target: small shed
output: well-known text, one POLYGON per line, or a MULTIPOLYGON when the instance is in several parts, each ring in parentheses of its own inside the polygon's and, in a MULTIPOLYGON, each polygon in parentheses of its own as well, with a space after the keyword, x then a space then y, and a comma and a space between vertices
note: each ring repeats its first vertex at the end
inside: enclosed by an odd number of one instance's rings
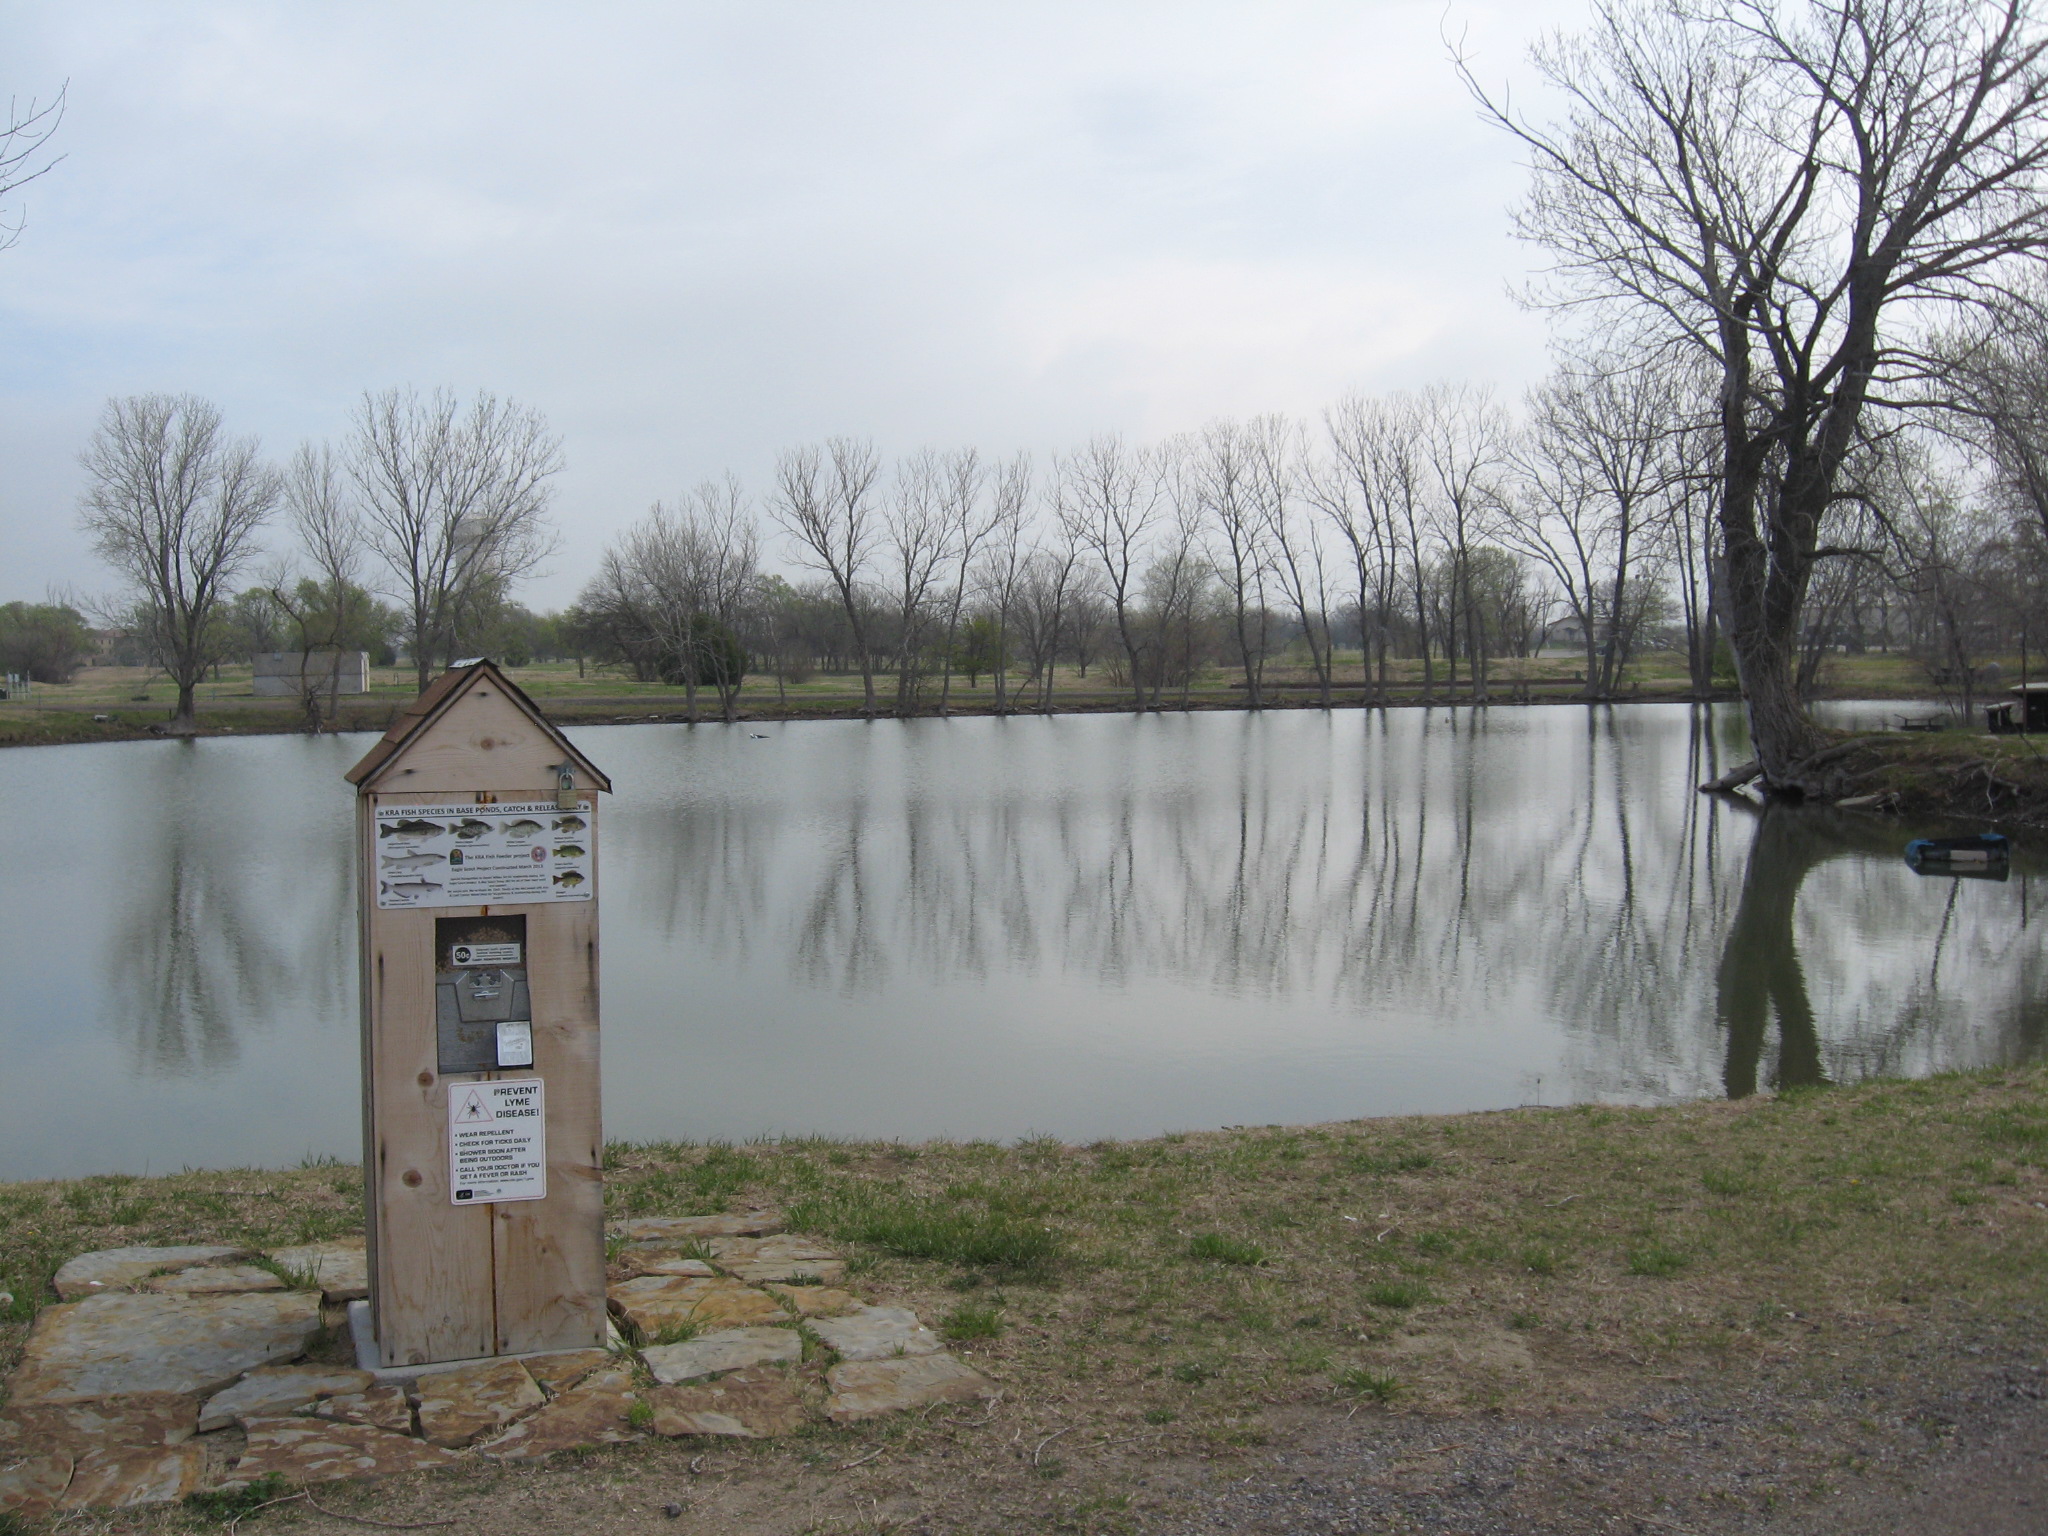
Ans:
POLYGON ((448 670, 408 705, 346 778, 357 788, 363 1111, 371 1296, 356 1339, 363 1363, 388 1368, 599 1346, 606 1340, 598 999, 599 794, 612 784, 493 663, 478 660, 448 670))
POLYGON ((2029 732, 2048 731, 2048 682, 2031 682, 2013 686, 2007 690, 2018 702, 2022 729, 2029 732))

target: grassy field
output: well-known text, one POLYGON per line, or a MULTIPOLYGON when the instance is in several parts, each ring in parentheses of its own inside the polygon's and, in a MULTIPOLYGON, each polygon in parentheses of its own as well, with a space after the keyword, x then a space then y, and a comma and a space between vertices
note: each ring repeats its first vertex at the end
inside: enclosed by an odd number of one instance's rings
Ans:
MULTIPOLYGON (((1228 1466, 1312 1422, 1373 1415, 1573 1414, 1680 1377, 1741 1381, 1764 1368, 1893 1379, 1958 1323, 2031 1318, 2048 1298, 2048 1068, 2024 1068, 1653 1109, 1586 1107, 1220 1131, 1139 1142, 616 1144, 608 1149, 607 1203, 613 1216, 700 1213, 768 1201, 854 1255, 851 1286, 871 1300, 912 1305, 1000 1384, 1003 1435, 967 1412, 813 1430, 786 1442, 719 1447, 727 1477, 767 1488, 886 1449, 892 1474, 971 1499, 976 1478, 1049 1483, 1068 1518, 1028 1529, 1122 1531, 1132 1465, 1175 1458, 1228 1466)), ((16 1296, 0 1335, 0 1368, 11 1364, 58 1262, 84 1249, 136 1243, 266 1242, 327 1236, 359 1225, 357 1171, 324 1166, 0 1185, 0 1284, 16 1296)), ((581 1473, 602 1485, 675 1476, 704 1445, 651 1443, 606 1453, 581 1473)), ((177 1528, 188 1516, 136 1515, 112 1524, 177 1528)), ((477 1471, 478 1496, 506 1475, 477 1471)))
MULTIPOLYGON (((0 700, 0 746, 127 739, 151 734, 169 715, 176 693, 160 676, 142 668, 91 668, 64 686, 36 686, 32 700, 0 700)), ((683 719, 686 700, 680 687, 635 682, 622 673, 561 662, 512 669, 511 676, 560 721, 588 723, 683 719)), ((250 669, 230 666, 198 690, 201 731, 222 734, 281 732, 303 728, 303 711, 297 699, 258 699, 252 695, 250 669)), ((857 674, 818 674, 799 684, 751 677, 740 694, 739 713, 754 720, 858 715, 863 694, 857 674)), ((1823 690, 1831 697, 1923 698, 1930 692, 1924 668, 1910 657, 1874 654, 1830 660, 1823 690)), ((1576 698, 1581 675, 1576 657, 1552 653, 1538 658, 1493 662, 1489 694, 1497 701, 1576 698)), ((374 669, 369 694, 341 699, 341 728, 381 730, 415 691, 411 669, 374 669)), ((1055 677, 1053 709, 1063 711, 1128 709, 1131 697, 1098 665, 1085 677, 1066 666, 1055 677)), ((1653 652, 1631 670, 1622 697, 1646 699, 1684 698, 1687 684, 1681 656, 1653 652)), ((1267 671, 1268 702, 1280 706, 1310 706, 1320 699, 1308 668, 1276 662, 1267 671)), ((1185 704, 1204 709, 1243 707, 1245 690, 1229 670, 1212 669, 1191 681, 1185 704)), ((957 714, 986 713, 995 707, 992 682, 955 678, 948 708, 957 714)), ((1421 663, 1403 659, 1390 667, 1389 702, 1414 703, 1423 700, 1421 663)), ((1332 689, 1336 702, 1355 706, 1366 698, 1363 668, 1356 658, 1340 658, 1332 689)), ((878 703, 884 713, 894 711, 895 679, 885 674, 877 678, 878 703)), ((1439 669, 1434 698, 1469 700, 1469 681, 1450 692, 1439 669)), ((700 716, 712 718, 716 702, 707 690, 699 699, 700 716)), ((1183 707, 1177 688, 1161 696, 1164 708, 1183 707)), ((920 713, 936 711, 935 690, 919 703, 920 713)))

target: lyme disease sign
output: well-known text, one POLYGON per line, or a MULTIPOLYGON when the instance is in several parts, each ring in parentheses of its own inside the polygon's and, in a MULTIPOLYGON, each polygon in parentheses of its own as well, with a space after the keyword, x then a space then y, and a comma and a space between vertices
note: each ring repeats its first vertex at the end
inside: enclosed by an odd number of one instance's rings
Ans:
POLYGON ((537 1076, 505 1080, 451 1083, 449 1094, 449 1142, 451 1203, 461 1205, 544 1199, 546 1195, 544 1084, 537 1076))
POLYGON ((520 905, 591 900, 595 892, 595 825, 589 800, 581 800, 568 812, 548 800, 531 802, 381 805, 375 811, 375 877, 379 909, 520 905))

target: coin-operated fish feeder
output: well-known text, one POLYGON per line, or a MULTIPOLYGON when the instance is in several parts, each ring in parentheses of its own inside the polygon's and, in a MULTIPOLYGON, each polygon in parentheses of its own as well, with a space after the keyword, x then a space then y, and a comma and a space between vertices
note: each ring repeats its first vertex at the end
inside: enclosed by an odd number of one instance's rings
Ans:
POLYGON ((1984 833, 1971 836, 1941 839, 1916 839, 1906 844, 1904 859, 1918 874, 1987 879, 2002 881, 2009 878, 2012 842, 2002 834, 1984 833))
POLYGON ((603 1346, 606 1339, 599 1083, 597 795, 612 785, 494 664, 460 663, 423 691, 346 777, 357 787, 363 1101, 370 1296, 350 1312, 360 1364, 374 1370, 603 1346))

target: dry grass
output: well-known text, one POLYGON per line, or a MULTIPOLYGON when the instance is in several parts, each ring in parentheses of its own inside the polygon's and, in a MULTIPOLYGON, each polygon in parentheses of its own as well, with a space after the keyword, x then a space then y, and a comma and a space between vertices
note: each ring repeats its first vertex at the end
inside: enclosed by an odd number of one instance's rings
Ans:
MULTIPOLYGON (((2027 1068, 1651 1110, 1591 1107, 1222 1131, 1132 1143, 890 1144, 787 1141, 737 1146, 613 1145, 607 1194, 613 1216, 695 1213, 772 1200, 853 1254, 853 1287, 875 1300, 911 1304, 1002 1385, 1002 1436, 961 1409, 731 1451, 747 1477, 811 1476, 885 1446, 892 1466, 969 1479, 982 1466, 1058 1483, 1064 1509, 1115 1496, 1081 1469, 1112 1446, 1119 1457, 1227 1458, 1266 1443, 1305 1413, 1452 1414, 1593 1407, 1662 1379, 1771 1366, 1885 1374, 1959 1318, 2016 1318, 2041 1306, 2048 1282, 2048 1068, 2027 1068)), ((55 1264, 77 1250, 120 1243, 296 1239, 329 1234, 356 1220, 354 1170, 327 1168, 0 1186, 0 1272, 23 1299, 0 1341, 0 1367, 9 1363, 55 1264)), ((661 1473, 680 1448, 649 1445, 606 1454, 606 1464, 661 1473)), ((1053 1528, 1122 1529, 1106 1503, 1091 1524, 1053 1528)))
MULTIPOLYGON (((1608 1373, 1784 1352, 1817 1334, 1897 1327, 1931 1305, 2006 1310, 2039 1302, 2048 1279, 2048 1069, 2028 1068, 1752 1100, 1646 1109, 1587 1107, 1215 1132, 1140 1142, 904 1145, 797 1140, 748 1145, 616 1144, 609 1149, 608 1200, 614 1216, 696 1213, 767 1200, 854 1253, 855 1284, 941 1319, 968 1301, 1003 1313, 1005 1328, 973 1346, 1017 1395, 1092 1402, 1119 1419, 1169 1408, 1184 1432, 1220 1431, 1250 1404, 1318 1397, 1359 1369, 1398 1377, 1404 1402, 1446 1410, 1573 1398, 1608 1373)), ((0 1186, 0 1287, 18 1296, 0 1346, 4 1366, 58 1263, 83 1249, 134 1243, 304 1241, 358 1226, 356 1170, 336 1164, 281 1172, 238 1171, 0 1186)))

